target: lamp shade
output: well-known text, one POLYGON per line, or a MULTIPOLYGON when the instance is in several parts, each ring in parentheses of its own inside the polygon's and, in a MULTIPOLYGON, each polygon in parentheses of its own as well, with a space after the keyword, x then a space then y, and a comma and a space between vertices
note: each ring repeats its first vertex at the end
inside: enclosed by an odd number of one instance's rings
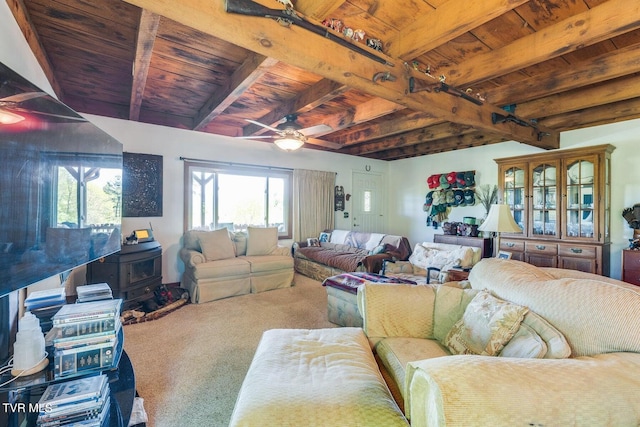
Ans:
POLYGON ((478 228, 480 231, 499 232, 507 232, 520 233, 522 230, 515 221, 508 205, 504 204, 492 204, 487 217, 484 221, 478 228))
POLYGON ((279 148, 288 151, 293 151, 299 149, 304 143, 303 141, 297 138, 293 137, 283 137, 285 138, 276 139, 274 142, 279 148))

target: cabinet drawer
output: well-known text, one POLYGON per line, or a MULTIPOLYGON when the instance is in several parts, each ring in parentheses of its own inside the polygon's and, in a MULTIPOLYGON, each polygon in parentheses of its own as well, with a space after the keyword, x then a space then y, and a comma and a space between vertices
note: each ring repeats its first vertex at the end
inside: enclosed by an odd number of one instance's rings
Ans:
POLYGON ((558 253, 558 249, 557 244, 545 242, 526 242, 525 244, 526 252, 529 253, 545 254, 550 255, 555 255, 558 253))
POLYGON ((525 242, 523 241, 513 240, 501 238, 500 243, 500 250, 510 251, 523 252, 524 252, 525 248, 525 242))
POLYGON ((640 251, 634 250, 623 250, 623 265, 625 269, 636 269, 640 270, 640 251))
POLYGON ((562 256, 574 257, 589 258, 596 258, 597 254, 597 248, 594 246, 579 245, 567 244, 560 244, 558 248, 558 254, 562 256))
POLYGON ((622 280, 625 282, 636 285, 640 285, 640 269, 634 269, 630 270, 625 267, 625 270, 623 272, 623 276, 622 280))

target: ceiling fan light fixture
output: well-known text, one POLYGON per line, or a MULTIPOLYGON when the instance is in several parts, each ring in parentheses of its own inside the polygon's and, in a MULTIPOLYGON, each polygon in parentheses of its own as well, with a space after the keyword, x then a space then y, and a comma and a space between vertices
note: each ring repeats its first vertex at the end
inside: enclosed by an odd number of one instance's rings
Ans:
POLYGON ((303 141, 295 137, 287 136, 288 137, 279 138, 274 141, 275 145, 281 149, 285 151, 294 151, 302 147, 304 143, 303 141))
POLYGON ((17 123, 26 119, 22 116, 11 112, 2 110, 0 108, 0 125, 8 125, 17 123))

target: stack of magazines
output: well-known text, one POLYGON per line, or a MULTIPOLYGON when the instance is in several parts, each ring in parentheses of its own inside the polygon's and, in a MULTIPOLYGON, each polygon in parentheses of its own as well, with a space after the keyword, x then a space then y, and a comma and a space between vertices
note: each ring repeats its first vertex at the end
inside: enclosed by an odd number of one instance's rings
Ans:
POLYGON ((110 299, 113 297, 111 287, 106 283, 100 283, 96 284, 92 284, 80 286, 76 287, 77 297, 77 302, 87 302, 106 299, 110 299))
POLYGON ((112 369, 117 363, 117 350, 119 333, 121 328, 120 311, 122 304, 122 298, 64 305, 53 317, 53 327, 47 335, 47 341, 53 346, 54 364, 54 373, 57 378, 93 370, 112 369))
POLYGON ((40 427, 69 426, 98 427, 108 425, 110 410, 110 393, 107 375, 102 374, 49 385, 39 401, 39 413, 36 424, 40 427))

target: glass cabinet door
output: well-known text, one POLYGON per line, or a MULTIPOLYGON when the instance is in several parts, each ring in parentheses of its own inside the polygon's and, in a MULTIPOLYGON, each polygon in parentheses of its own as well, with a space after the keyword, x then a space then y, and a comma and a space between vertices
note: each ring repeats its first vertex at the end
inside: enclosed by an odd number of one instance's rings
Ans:
POLYGON ((503 203, 509 205, 514 216, 516 223, 523 229, 523 233, 526 233, 527 221, 526 189, 525 168, 518 166, 513 166, 504 168, 502 173, 503 191, 503 203))
POLYGON ((530 175, 532 180, 531 187, 531 220, 529 236, 559 237, 559 229, 557 199, 558 162, 550 162, 530 166, 530 175))
POLYGON ((565 228, 564 232, 567 238, 574 238, 593 239, 597 232, 594 227, 596 223, 594 216, 597 215, 597 201, 594 196, 596 189, 596 181, 597 171, 595 170, 597 166, 596 158, 593 156, 588 156, 584 158, 572 159, 568 159, 566 163, 566 174, 565 181, 566 185, 565 228))

